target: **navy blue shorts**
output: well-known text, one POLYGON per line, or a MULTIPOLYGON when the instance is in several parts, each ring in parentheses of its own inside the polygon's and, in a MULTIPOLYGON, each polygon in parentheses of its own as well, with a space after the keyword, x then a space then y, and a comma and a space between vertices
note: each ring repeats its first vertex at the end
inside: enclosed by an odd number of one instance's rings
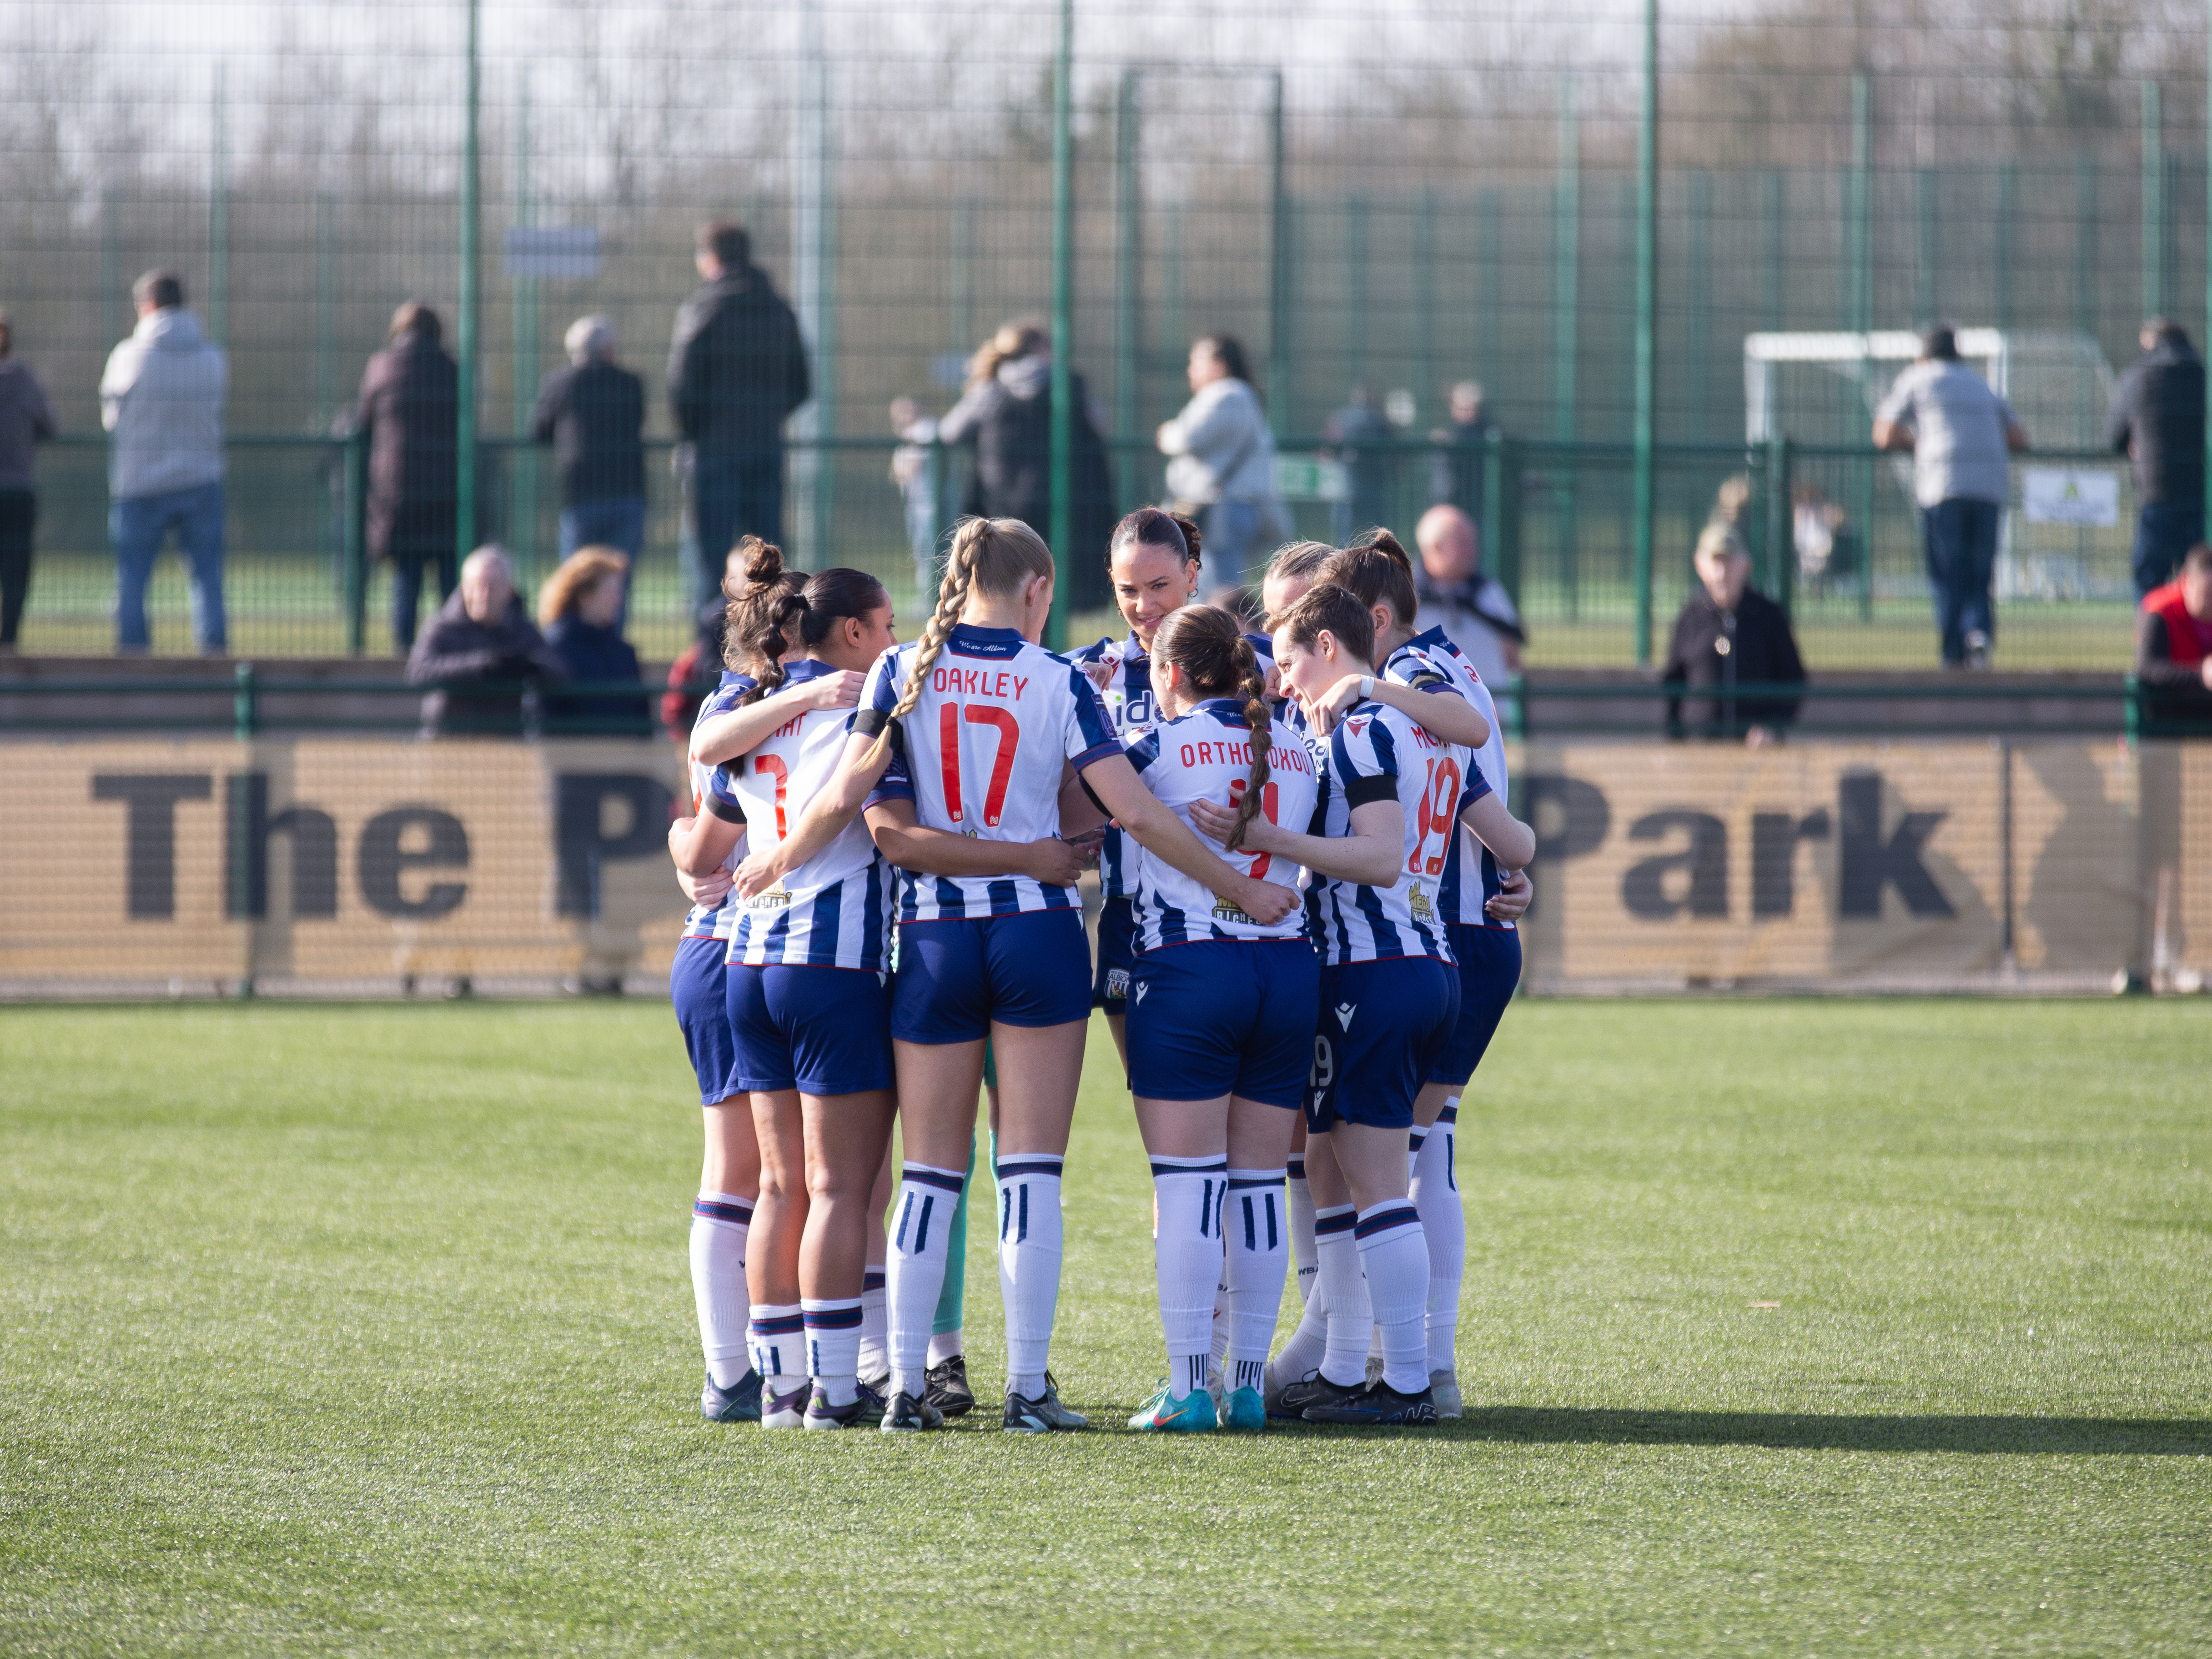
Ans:
POLYGON ((1103 901, 1097 927, 1097 950, 1096 971, 1092 988, 1091 1005, 1112 1014, 1126 1014, 1132 973, 1137 963, 1136 933, 1132 900, 1109 897, 1103 901))
POLYGON ((1139 957, 1131 985, 1127 1032, 1130 1088, 1136 1097, 1173 1101, 1209 1100, 1232 1094, 1290 1110, 1300 1106, 1311 1066, 1321 969, 1317 955, 1305 940, 1274 942, 1200 940, 1164 948, 1139 957))
POLYGON ((1458 1012, 1459 979, 1455 967, 1432 957, 1419 957, 1349 963, 1322 969, 1311 1077, 1304 1100, 1309 1133, 1324 1133, 1338 1121, 1385 1128, 1411 1128, 1418 1091, 1453 1032, 1458 1012))
POLYGON ((899 927, 898 967, 892 988, 891 1034, 897 1040, 926 1044, 944 1044, 985 1038, 992 1023, 1037 1028, 1085 1020, 1090 1012, 1090 957, 1079 909, 1072 907, 974 919, 905 922, 899 927))
POLYGON ((811 965, 732 966, 727 969, 727 1015, 736 1048, 735 1087, 762 1091, 793 1090, 815 1097, 833 1097, 893 1087, 893 1071, 887 1027, 889 1000, 886 976, 875 971, 811 965))
POLYGON ((1447 924, 1448 943, 1457 962, 1460 987, 1459 1012, 1453 1032, 1425 1080, 1431 1083, 1465 1085, 1477 1067, 1519 983, 1522 964, 1520 937, 1515 929, 1463 924, 1447 924))
POLYGON ((727 941, 717 939, 688 937, 679 940, 672 967, 671 989, 677 1018, 700 1086, 702 1105, 712 1105, 741 1091, 744 1085, 735 1083, 736 1054, 727 1010, 725 979, 727 941))

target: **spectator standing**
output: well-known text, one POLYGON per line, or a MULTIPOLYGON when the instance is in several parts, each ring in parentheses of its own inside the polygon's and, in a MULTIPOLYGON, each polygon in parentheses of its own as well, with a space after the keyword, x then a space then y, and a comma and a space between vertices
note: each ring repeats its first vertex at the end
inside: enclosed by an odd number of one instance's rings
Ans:
POLYGON ((434 686, 422 703, 423 735, 483 734, 518 735, 523 731, 523 687, 528 682, 558 682, 564 676, 561 660, 532 623, 515 592, 512 565, 502 548, 489 545, 477 549, 462 565, 456 590, 416 640, 407 660, 408 684, 434 686))
POLYGON ((2030 441, 2008 404, 1960 358, 1953 328, 1939 323, 1922 331, 1920 356, 1898 377, 1876 412, 1872 440, 1877 448, 1912 453, 1916 495, 1921 514, 1925 560, 1934 598, 1944 666, 1987 668, 1993 647, 1995 626, 1990 590, 2001 518, 2008 497, 2008 453, 2027 450, 2030 441))
POLYGON ((2200 542, 2187 550, 2176 579, 2154 590, 2142 600, 2138 619, 2133 673, 2147 691, 2146 718, 2156 724, 2185 724, 2212 735, 2212 546, 2200 542))
POLYGON ((554 446, 561 480, 560 550, 564 562, 585 546, 613 548, 634 565, 643 546, 647 506, 641 430, 644 418, 643 380, 617 362, 616 337, 609 319, 595 314, 573 322, 563 340, 571 362, 543 381, 532 418, 532 441, 554 446))
POLYGON ((429 306, 410 300, 394 312, 386 349, 372 355, 365 370, 356 411, 356 428, 368 434, 369 459, 366 512, 368 556, 391 562, 391 629, 396 651, 405 654, 414 644, 425 568, 434 569, 441 603, 455 590, 458 532, 458 368, 441 345, 441 321, 429 306))
MULTIPOLYGON (((1003 325, 971 360, 963 396, 937 423, 939 440, 948 445, 973 444, 975 465, 962 510, 969 515, 1017 518, 1048 539, 1051 517, 1051 342, 1042 330, 1031 324, 1012 322, 1003 325)), ((1106 602, 1105 553, 1117 515, 1099 424, 1081 375, 1072 374, 1071 529, 1074 547, 1054 550, 1067 581, 1067 604, 1079 610, 1106 602)))
POLYGON ((548 731, 570 735, 648 735, 653 728, 637 653, 623 635, 622 623, 630 562, 614 547, 586 546, 566 559, 545 582, 539 594, 538 619, 546 643, 560 660, 565 678, 571 682, 637 684, 641 690, 635 697, 615 694, 546 697, 545 711, 548 731))
POLYGON ((1419 607, 1415 622, 1419 630, 1442 628, 1485 683, 1502 691, 1509 677, 1521 671, 1521 649, 1527 638, 1516 610, 1503 583, 1482 568, 1479 522, 1456 505, 1443 503, 1431 507, 1418 523, 1415 538, 1421 565, 1414 574, 1419 607))
POLYGON ((113 348, 100 383, 103 425, 110 434, 110 528, 118 564, 117 640, 119 653, 143 653, 150 644, 144 598, 161 544, 174 529, 189 565, 194 642, 203 654, 220 655, 228 645, 223 588, 224 470, 222 413, 228 385, 226 354, 206 339, 197 319, 184 308, 184 285, 173 272, 156 270, 143 276, 132 288, 138 320, 131 336, 113 348))
POLYGON ((938 586, 935 556, 939 521, 938 492, 931 463, 931 448, 937 440, 938 422, 922 415, 915 398, 902 395, 893 399, 889 410, 892 430, 901 441, 890 460, 890 478, 901 492, 918 591, 933 604, 938 586))
POLYGON ((2114 450, 2130 455, 2140 507, 2131 568, 2139 602, 2169 580, 2185 550, 2204 538, 2206 368, 2179 324, 2156 317, 2145 325, 2138 339, 2144 356, 2121 376, 2112 407, 2108 435, 2114 450))
POLYGON ((0 654, 15 651, 29 587, 37 512, 34 477, 34 445, 56 436, 58 427, 42 384, 29 367, 13 358, 12 319, 0 307, 0 654))
POLYGON ((1385 524, 1390 516, 1390 497, 1394 456, 1389 447, 1397 431, 1380 408, 1372 388, 1359 385, 1350 391, 1347 404, 1328 416, 1322 433, 1328 454, 1348 467, 1347 499, 1334 504, 1333 529, 1339 544, 1347 544, 1355 530, 1385 524))
POLYGON ((717 221, 699 227, 695 264, 704 284, 678 308, 667 375, 676 427, 690 451, 689 486, 694 537, 685 573, 690 607, 695 612, 714 599, 717 591, 713 574, 740 537, 750 533, 781 544, 784 481, 784 422, 811 396, 810 369, 797 319, 761 270, 751 263, 749 234, 734 222, 717 221))
POLYGON ((1742 741, 1754 748, 1778 741, 1800 709, 1797 697, 1737 697, 1738 684, 1801 685, 1806 675, 1786 615, 1778 605, 1749 586, 1751 559, 1743 541, 1726 526, 1709 525, 1699 537, 1694 560, 1700 586, 1686 601, 1675 622, 1662 683, 1699 696, 1671 695, 1667 702, 1666 720, 1668 734, 1742 741))
POLYGON ((1483 386, 1468 380, 1455 384, 1449 391, 1449 423, 1431 433, 1431 441, 1437 446, 1431 459, 1430 501, 1455 505, 1479 526, 1482 523, 1486 502, 1487 447, 1495 425, 1486 412, 1483 386))
POLYGON ((1255 541, 1263 531, 1276 528, 1273 441, 1241 344, 1228 334, 1212 334, 1195 341, 1188 357, 1187 377, 1193 395, 1179 414, 1159 427, 1155 438, 1159 453, 1170 458, 1165 478, 1176 510, 1200 521, 1209 576, 1224 586, 1241 586, 1255 541))

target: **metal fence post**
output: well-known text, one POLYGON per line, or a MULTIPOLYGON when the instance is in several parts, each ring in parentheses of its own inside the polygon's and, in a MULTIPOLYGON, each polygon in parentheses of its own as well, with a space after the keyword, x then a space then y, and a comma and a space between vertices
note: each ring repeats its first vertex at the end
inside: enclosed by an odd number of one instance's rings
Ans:
POLYGON ((1290 260, 1289 204, 1286 191, 1284 77, 1279 69, 1273 72, 1270 96, 1268 131, 1270 183, 1269 235, 1269 361, 1267 409, 1275 437, 1279 441, 1291 429, 1292 394, 1291 358, 1291 272, 1290 260))
POLYGON ((1794 508, 1792 499, 1793 445, 1786 436, 1774 435, 1767 441, 1764 472, 1765 493, 1765 535, 1771 595, 1787 616, 1793 608, 1796 562, 1794 543, 1794 508))
POLYGON ((2162 315, 2167 304, 2164 289, 2166 215, 2161 88, 2156 80, 2145 80, 2141 88, 2141 254, 2142 314, 2146 317, 2162 315))
MULTIPOLYGON (((1071 368, 1073 351, 1073 228, 1072 74, 1073 0, 1060 0, 1053 102, 1052 337, 1050 394, 1050 543, 1063 561, 1071 556, 1073 414, 1071 368)), ((1046 648, 1057 651, 1064 647, 1072 584, 1058 584, 1046 629, 1046 648)))
POLYGON ((1516 609, 1522 608, 1521 559, 1517 541, 1510 541, 1507 533, 1507 507, 1505 501, 1510 441, 1494 423, 1486 430, 1483 463, 1485 484, 1483 521, 1480 526, 1481 562, 1505 587, 1516 609))
POLYGON ((368 434, 366 430, 356 430, 345 439, 343 450, 344 483, 343 515, 343 557, 346 647, 348 656, 359 658, 364 651, 367 576, 366 510, 368 434))
POLYGON ((465 558, 474 547, 477 524, 478 469, 477 404, 478 363, 478 244, 480 224, 479 64, 479 0, 466 0, 465 136, 460 181, 459 227, 459 286, 457 340, 457 558, 465 558))
POLYGON ((1137 463, 1133 458, 1140 409, 1141 341, 1140 337, 1140 208, 1137 104, 1141 70, 1125 67, 1118 87, 1115 128, 1115 427, 1118 504, 1133 503, 1137 495, 1137 463))
MULTIPOLYGON (((1846 230, 1849 263, 1849 331, 1864 336, 1871 327, 1873 263, 1871 215, 1872 87, 1870 76, 1862 69, 1852 78, 1852 130, 1846 230)), ((1861 460, 1851 463, 1852 511, 1860 528, 1863 550, 1864 579, 1860 590, 1861 622, 1871 623, 1874 615, 1875 544, 1874 517, 1875 497, 1874 462, 1861 460)), ((1861 387, 1866 390, 1875 371, 1871 356, 1861 359, 1861 387)), ((1866 419, 1868 404, 1863 398, 1853 418, 1866 419)))
POLYGON ((1632 527, 1636 591, 1635 641, 1637 663, 1648 665, 1652 655, 1652 577, 1657 279, 1658 118, 1657 0, 1644 0, 1641 117, 1638 128, 1633 450, 1634 464, 1632 527))
POLYGON ((249 741, 256 735, 258 729, 258 692, 256 666, 252 661, 240 661, 234 666, 234 735, 239 741, 249 741))
MULTIPOLYGON (((1560 84, 1554 198, 1553 328, 1553 433, 1564 446, 1571 445, 1577 436, 1578 416, 1577 403, 1578 354, 1580 182, 1578 115, 1573 80, 1563 76, 1560 84)), ((1554 507, 1561 582, 1569 620, 1579 618, 1577 477, 1571 453, 1563 453, 1559 462, 1554 507)))

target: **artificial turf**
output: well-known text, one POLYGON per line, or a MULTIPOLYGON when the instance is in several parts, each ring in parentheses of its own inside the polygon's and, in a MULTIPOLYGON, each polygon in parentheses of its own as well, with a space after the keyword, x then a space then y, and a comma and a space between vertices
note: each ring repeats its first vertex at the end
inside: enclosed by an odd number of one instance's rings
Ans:
MULTIPOLYGON (((1469 1416, 1420 1435, 1313 1430, 1160 1440, 1119 1430, 1159 1370, 1144 1166, 1103 1030, 1095 1031, 1067 1180, 1068 1254, 1054 1370, 1099 1431, 1042 1440, 969 1430, 924 1438, 790 1434, 702 1424, 684 1242, 698 1137, 686 1069, 665 1006, 0 1010, 0 1653, 2202 1653, 2212 1647, 2212 1005, 1844 1002, 1518 1005, 1463 1111, 1458 1166, 1471 1222, 1460 1365, 1469 1416)), ((968 1328, 982 1393, 1000 1374, 989 1228, 972 1229, 968 1328)))

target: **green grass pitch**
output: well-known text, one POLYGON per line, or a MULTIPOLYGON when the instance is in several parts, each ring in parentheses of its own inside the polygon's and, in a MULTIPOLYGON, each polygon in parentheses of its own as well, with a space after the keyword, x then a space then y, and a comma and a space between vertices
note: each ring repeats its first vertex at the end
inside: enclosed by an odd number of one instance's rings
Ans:
MULTIPOLYGON (((915 1440, 704 1425, 684 1245, 698 1136, 672 1018, 664 1006, 0 1009, 0 1654, 765 1654, 1285 1653, 2204 1654, 2212 1642, 2212 1005, 1836 1002, 1519 1005, 1471 1095, 1459 1158, 1471 1227, 1460 1364, 1469 1417, 1419 1437, 1310 1430, 1160 1442, 1118 1429, 1161 1370, 1150 1266, 1148 1182, 1103 1030, 1097 1030, 1069 1166, 1069 1252, 1054 1370, 1102 1431, 1042 1442, 972 1430, 915 1440)), ((982 1225, 971 1232, 969 1331, 979 1382, 1000 1379, 994 1267, 982 1225)))

